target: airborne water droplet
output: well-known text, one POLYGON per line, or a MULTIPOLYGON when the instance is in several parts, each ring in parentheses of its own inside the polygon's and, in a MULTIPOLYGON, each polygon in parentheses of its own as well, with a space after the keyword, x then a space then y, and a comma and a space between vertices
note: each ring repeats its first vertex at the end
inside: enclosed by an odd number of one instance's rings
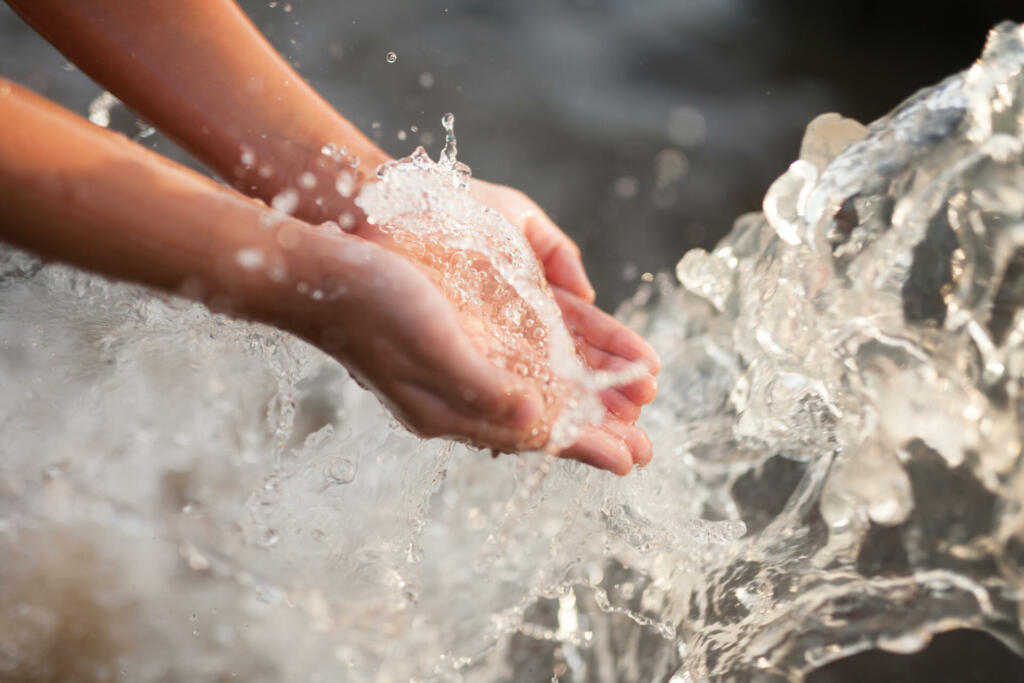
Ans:
POLYGON ((397 54, 393 51, 388 51, 385 58, 388 64, 394 64, 397 60, 397 54))

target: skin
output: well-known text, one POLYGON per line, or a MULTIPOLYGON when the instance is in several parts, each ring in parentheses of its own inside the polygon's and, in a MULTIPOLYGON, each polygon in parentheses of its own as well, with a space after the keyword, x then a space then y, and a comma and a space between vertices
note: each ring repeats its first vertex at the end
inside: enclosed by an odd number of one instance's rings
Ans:
MULTIPOLYGON (((0 86, 0 238, 43 255, 114 277, 138 282, 201 300, 213 309, 282 327, 308 340, 343 362, 360 382, 373 388, 408 427, 423 436, 446 436, 507 452, 530 446, 530 431, 540 416, 540 397, 527 383, 489 363, 473 349, 449 303, 423 270, 374 241, 375 231, 351 200, 388 157, 312 90, 271 47, 238 7, 228 0, 8 0, 18 12, 78 66, 233 185, 235 192, 86 121, 4 80, 0 86), (270 211, 265 204, 285 189, 304 187, 291 217, 270 211), (240 249, 259 249, 267 268, 244 268, 236 259, 240 249), (315 227, 346 214, 356 219, 351 235, 315 227), (335 180, 342 171, 355 174, 351 198, 334 191, 335 180), (326 143, 348 148, 349 157, 335 159, 320 153, 326 143), (317 289, 326 294, 317 300, 308 294, 317 289), (361 160, 352 170, 352 154, 361 160)), ((615 369, 635 360, 647 364, 650 374, 625 387, 605 391, 606 420, 587 428, 577 443, 560 454, 622 475, 652 457, 648 439, 634 424, 641 406, 654 398, 658 358, 644 340, 596 308, 577 246, 530 200, 517 190, 474 180, 470 190, 478 200, 504 214, 529 239, 585 360, 597 369, 615 369)))

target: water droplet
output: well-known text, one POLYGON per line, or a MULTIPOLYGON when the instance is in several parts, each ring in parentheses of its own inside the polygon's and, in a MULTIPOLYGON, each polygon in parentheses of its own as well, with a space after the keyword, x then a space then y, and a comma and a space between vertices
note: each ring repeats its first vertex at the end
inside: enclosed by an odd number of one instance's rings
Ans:
POLYGON ((393 51, 388 51, 385 57, 386 61, 390 64, 394 64, 397 60, 397 54, 393 51))
POLYGON ((245 248, 240 250, 236 254, 236 263, 243 268, 248 269, 256 269, 263 265, 265 261, 265 257, 263 251, 257 248, 245 248))
POLYGON ((347 170, 343 170, 336 179, 335 188, 339 195, 346 198, 351 197, 355 188, 355 174, 347 170))
POLYGON ((316 185, 316 179, 315 175, 308 171, 303 173, 299 176, 298 183, 304 189, 313 189, 316 185))
POLYGON ((279 212, 291 215, 298 206, 299 198, 298 192, 293 188, 287 188, 273 197, 271 204, 272 208, 279 212))
POLYGON ((88 107, 88 118, 90 122, 102 127, 109 127, 111 120, 111 110, 115 107, 120 104, 120 100, 109 92, 103 92, 91 101, 88 107))
POLYGON ((404 130, 399 130, 397 133, 397 138, 402 141, 406 140, 407 138, 407 134, 405 130, 403 129, 404 130))
POLYGON ((255 155, 252 149, 244 145, 243 145, 240 159, 243 166, 249 168, 253 166, 255 162, 255 155))
POLYGON ((190 616, 190 621, 194 622, 198 620, 197 619, 198 617, 196 613, 192 613, 190 616))
POLYGON ((424 72, 420 74, 418 79, 419 85, 424 89, 430 89, 434 84, 435 80, 433 74, 429 72, 424 72))

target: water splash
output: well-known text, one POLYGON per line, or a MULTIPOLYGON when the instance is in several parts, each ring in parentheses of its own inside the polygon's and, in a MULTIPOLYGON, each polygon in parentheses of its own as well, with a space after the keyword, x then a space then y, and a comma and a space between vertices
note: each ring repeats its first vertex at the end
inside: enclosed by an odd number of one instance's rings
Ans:
POLYGON ((438 162, 433 162, 421 146, 408 157, 387 163, 378 170, 379 182, 366 185, 355 202, 367 215, 368 223, 380 226, 396 248, 434 272, 442 290, 467 322, 463 325, 481 351, 499 365, 531 382, 541 391, 550 417, 539 431, 536 443, 554 452, 573 444, 585 425, 601 421, 604 411, 598 394, 602 389, 634 379, 643 369, 637 368, 617 373, 600 373, 589 370, 576 350, 576 344, 566 327, 539 263, 523 233, 497 212, 477 202, 468 192, 471 169, 458 160, 453 114, 449 113, 441 120, 447 137, 438 162))
POLYGON ((867 129, 835 117, 812 123, 800 155, 806 166, 770 191, 775 213, 744 215, 715 251, 688 253, 678 269, 685 288, 660 275, 620 313, 662 353, 661 397, 643 419, 657 452, 649 468, 620 481, 570 462, 530 456, 494 461, 457 445, 419 441, 397 428, 379 405, 317 351, 273 330, 214 316, 199 306, 37 261, 13 250, 0 250, 0 422, 5 450, 0 480, 0 616, 2 676, 30 681, 56 669, 77 680, 103 680, 119 670, 129 680, 364 681, 393 680, 755 681, 798 680, 818 665, 870 647, 912 652, 939 630, 981 628, 1022 652, 1020 593, 1024 582, 1020 399, 1024 364, 1022 245, 1024 241, 1024 28, 998 26, 976 66, 914 96, 867 129))

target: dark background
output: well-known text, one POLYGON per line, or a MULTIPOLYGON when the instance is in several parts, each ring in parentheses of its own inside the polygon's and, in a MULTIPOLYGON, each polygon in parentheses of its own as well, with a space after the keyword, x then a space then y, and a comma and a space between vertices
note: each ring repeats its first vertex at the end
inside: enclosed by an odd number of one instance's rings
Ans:
MULTIPOLYGON (((395 155, 406 155, 425 132, 427 147, 436 157, 442 114, 455 112, 461 155, 477 176, 517 186, 535 198, 580 243, 603 305, 610 308, 632 292, 643 273, 671 268, 689 247, 713 245, 740 213, 758 209, 766 187, 795 157, 804 125, 820 112, 837 111, 868 123, 917 90, 967 66, 979 55, 988 29, 1001 19, 1024 20, 1024 2, 1014 1, 942 3, 862 1, 728 0, 296 0, 289 2, 241 2, 262 30, 330 102, 395 155), (389 50, 399 57, 393 65, 384 58, 389 50)), ((8 9, 0 6, 0 72, 82 113, 100 89, 67 64, 8 9)), ((155 136, 145 142, 181 159, 183 155, 155 136)))
MULTIPOLYGON (((1004 18, 1024 21, 1024 1, 928 2, 749 0, 308 0, 245 2, 240 3, 269 38, 328 100, 394 155, 405 155, 421 140, 436 158, 442 114, 455 112, 461 159, 473 167, 475 175, 519 187, 538 200, 581 245, 602 305, 609 308, 631 294, 644 273, 671 268, 688 248, 714 245, 740 213, 758 209, 766 187, 795 158, 804 125, 817 114, 833 110, 869 123, 915 91, 967 66, 980 54, 988 28, 1004 18), (392 65, 384 57, 391 50, 398 56, 392 65)), ((937 640, 926 652, 908 657, 871 652, 825 667, 812 680, 991 681, 1022 680, 1021 662, 991 637, 961 630, 937 640)), ((83 113, 100 90, 0 4, 0 73, 83 113)), ((194 166, 179 150, 156 134, 142 141, 194 166)), ((137 130, 132 116, 122 112, 113 125, 129 133, 137 130)))

